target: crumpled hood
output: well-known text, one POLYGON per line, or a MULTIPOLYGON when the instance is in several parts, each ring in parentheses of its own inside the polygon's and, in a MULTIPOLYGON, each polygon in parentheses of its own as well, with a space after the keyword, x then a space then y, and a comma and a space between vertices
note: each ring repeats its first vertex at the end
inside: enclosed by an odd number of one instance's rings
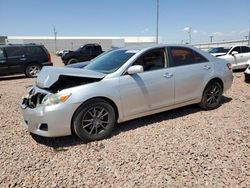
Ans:
POLYGON ((59 78, 60 75, 71 76, 75 77, 88 78, 92 78, 101 79, 105 77, 107 75, 105 74, 89 70, 77 68, 56 67, 44 66, 40 72, 39 73, 36 81, 36 85, 41 88, 48 88, 54 84, 59 78))

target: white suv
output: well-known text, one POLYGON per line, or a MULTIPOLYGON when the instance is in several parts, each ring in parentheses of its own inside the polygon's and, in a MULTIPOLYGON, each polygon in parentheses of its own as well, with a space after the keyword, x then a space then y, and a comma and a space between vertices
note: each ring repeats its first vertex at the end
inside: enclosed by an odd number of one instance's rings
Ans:
POLYGON ((236 69, 243 69, 247 67, 248 66, 247 61, 250 60, 250 47, 246 46, 234 46, 230 48, 230 50, 225 54, 227 55, 218 56, 218 58, 221 58, 226 60, 232 64, 232 68, 235 70, 236 69))

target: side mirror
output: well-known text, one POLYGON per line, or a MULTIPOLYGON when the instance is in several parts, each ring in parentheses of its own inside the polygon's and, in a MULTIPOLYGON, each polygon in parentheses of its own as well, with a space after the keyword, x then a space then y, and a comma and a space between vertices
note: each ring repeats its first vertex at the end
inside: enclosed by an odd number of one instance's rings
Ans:
POLYGON ((231 53, 233 57, 235 55, 239 53, 236 51, 234 51, 231 53))
POLYGON ((144 71, 143 66, 139 65, 134 65, 130 67, 129 67, 127 71, 128 74, 131 75, 139 73, 142 73, 144 71))

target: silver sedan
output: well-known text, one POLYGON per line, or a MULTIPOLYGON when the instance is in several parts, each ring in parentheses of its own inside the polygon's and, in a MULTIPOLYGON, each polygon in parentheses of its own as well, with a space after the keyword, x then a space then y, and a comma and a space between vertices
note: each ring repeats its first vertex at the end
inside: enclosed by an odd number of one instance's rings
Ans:
POLYGON ((25 127, 31 132, 35 134, 47 137, 52 137, 70 135, 74 133, 83 140, 95 140, 102 139, 110 135, 113 129, 115 124, 140 117, 196 103, 206 110, 211 110, 220 106, 223 93, 231 87, 233 79, 231 66, 227 61, 220 59, 200 50, 190 46, 180 45, 154 45, 152 46, 141 46, 116 49, 105 53, 99 56, 82 68, 68 68, 44 67, 39 74, 35 86, 30 90, 28 95, 22 99, 21 106, 25 127))

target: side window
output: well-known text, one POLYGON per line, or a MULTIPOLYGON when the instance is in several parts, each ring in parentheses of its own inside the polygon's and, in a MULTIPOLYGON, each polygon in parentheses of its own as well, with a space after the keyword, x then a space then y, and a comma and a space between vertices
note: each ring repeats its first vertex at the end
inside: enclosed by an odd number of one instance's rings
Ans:
POLYGON ((171 59, 171 63, 170 66, 172 67, 186 65, 198 63, 207 62, 207 59, 206 59, 198 53, 190 49, 182 47, 171 47, 169 50, 170 55, 171 59))
POLYGON ((95 53, 95 54, 100 52, 101 50, 100 51, 100 46, 94 46, 93 49, 93 53, 95 53))
POLYGON ((2 48, 0 48, 0 59, 1 59, 5 58, 4 51, 4 49, 2 48))
POLYGON ((242 49, 242 53, 249 53, 250 52, 250 48, 245 46, 242 46, 241 51, 242 49))
POLYGON ((36 46, 28 46, 26 47, 25 48, 26 54, 29 56, 34 57, 38 57, 39 56, 40 57, 45 55, 44 51, 40 48, 42 47, 36 46))
POLYGON ((24 55, 23 51, 21 47, 7 47, 6 50, 7 56, 10 57, 20 57, 24 55))
POLYGON ((241 53, 241 51, 240 47, 235 47, 231 50, 230 54, 232 54, 233 51, 235 51, 239 53, 241 53))
POLYGON ((159 49, 155 50, 148 52, 144 54, 136 60, 133 64, 134 65, 142 65, 144 69, 144 71, 154 70, 161 69, 165 67, 165 49, 159 49))
POLYGON ((194 51, 193 50, 194 55, 195 63, 201 63, 209 61, 208 60, 198 53, 194 51))
POLYGON ((87 54, 91 54, 92 50, 92 47, 90 46, 87 46, 83 47, 82 51, 87 54))

